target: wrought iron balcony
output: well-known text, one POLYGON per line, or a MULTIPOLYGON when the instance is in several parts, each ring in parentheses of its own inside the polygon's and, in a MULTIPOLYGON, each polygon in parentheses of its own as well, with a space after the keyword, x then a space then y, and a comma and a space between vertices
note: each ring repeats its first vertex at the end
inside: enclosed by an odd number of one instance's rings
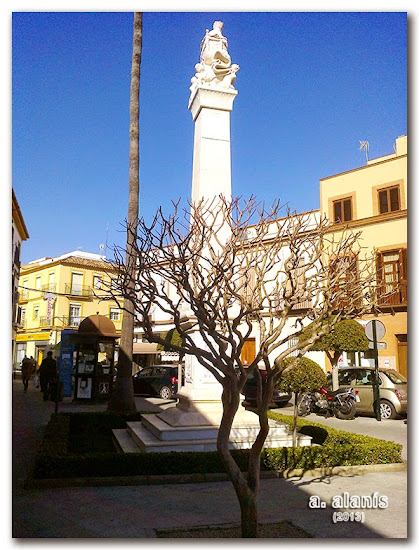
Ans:
POLYGON ((39 328, 53 327, 59 330, 66 328, 77 328, 80 324, 84 317, 78 316, 54 316, 49 319, 45 316, 39 318, 39 328))
POLYGON ((390 282, 382 283, 378 291, 378 301, 379 305, 383 307, 402 306, 407 306, 407 281, 392 281, 390 282))
POLYGON ((20 294, 19 295, 18 299, 20 303, 21 302, 28 301, 29 297, 29 290, 27 289, 22 289, 24 290, 20 290, 18 294, 20 294))
POLYGON ((56 283, 48 283, 50 284, 45 284, 41 286, 42 293, 43 292, 45 293, 50 292, 55 292, 56 290, 56 283))
MULTIPOLYGON (((295 312, 309 309, 313 307, 313 303, 311 299, 304 299, 304 296, 300 297, 303 298, 300 302, 296 303, 294 303, 292 308, 292 312, 295 312)), ((285 304, 285 303, 284 299, 280 298, 278 298, 278 299, 274 301, 274 306, 275 310, 280 314, 282 310, 285 304)))
POLYGON ((91 287, 89 286, 80 285, 72 284, 66 284, 65 287, 65 294, 72 296, 75 296, 88 298, 93 297, 93 292, 91 287))

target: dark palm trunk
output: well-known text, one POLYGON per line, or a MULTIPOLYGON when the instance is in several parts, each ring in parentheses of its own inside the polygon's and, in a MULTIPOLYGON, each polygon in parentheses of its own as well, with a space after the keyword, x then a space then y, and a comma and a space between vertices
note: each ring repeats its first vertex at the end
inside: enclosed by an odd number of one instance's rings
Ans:
POLYGON ((136 258, 134 243, 136 238, 139 207, 139 99, 140 69, 142 46, 142 13, 135 13, 133 29, 133 47, 131 77, 130 104, 130 126, 129 135, 130 141, 129 164, 129 199, 127 221, 126 265, 129 277, 124 305, 118 361, 118 370, 116 382, 107 409, 124 413, 136 411, 132 380, 132 362, 134 323, 135 280, 136 258))
POLYGON ((296 443, 297 435, 296 437, 297 431, 297 427, 298 407, 298 402, 299 392, 294 392, 295 402, 294 400, 293 420, 292 439, 293 443, 293 447, 297 446, 296 445, 296 443))

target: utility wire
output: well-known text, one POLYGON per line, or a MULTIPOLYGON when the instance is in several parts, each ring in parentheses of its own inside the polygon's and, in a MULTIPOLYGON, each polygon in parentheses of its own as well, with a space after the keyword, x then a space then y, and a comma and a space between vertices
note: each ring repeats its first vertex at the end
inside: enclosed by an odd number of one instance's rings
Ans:
MULTIPOLYGON (((80 295, 69 293, 61 293, 49 290, 42 290, 24 286, 18 284, 18 288, 20 288, 24 289, 28 291, 38 292, 42 294, 47 294, 49 293, 60 296, 73 297, 77 296, 82 297, 88 297, 85 295, 80 294, 80 295)), ((90 295, 95 298, 107 300, 115 299, 114 298, 113 296, 105 295, 101 296, 94 294, 90 295)), ((122 298, 122 295, 119 296, 122 298)))

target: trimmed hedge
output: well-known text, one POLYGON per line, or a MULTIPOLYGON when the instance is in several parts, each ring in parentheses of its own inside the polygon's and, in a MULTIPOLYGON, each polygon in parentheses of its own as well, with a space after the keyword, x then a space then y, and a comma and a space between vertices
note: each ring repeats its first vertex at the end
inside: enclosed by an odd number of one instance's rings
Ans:
MULTIPOLYGON (((190 452, 144 453, 89 452, 79 453, 69 452, 69 443, 72 422, 87 421, 90 413, 61 413, 53 416, 46 429, 44 438, 35 461, 34 478, 60 478, 183 474, 190 473, 219 473, 225 471, 217 452, 190 452), (81 414, 87 416, 80 418, 81 414)), ((308 447, 264 449, 261 455, 261 471, 274 470, 281 471, 300 468, 308 470, 318 467, 396 463, 402 462, 401 453, 402 446, 395 443, 356 434, 349 433, 298 419, 298 431, 313 437, 314 446, 308 447)), ((122 427, 126 419, 105 413, 92 413, 98 415, 107 415, 102 419, 96 418, 94 424, 106 424, 109 428, 122 427)), ((247 471, 249 450, 233 450, 232 454, 242 471, 247 471)), ((292 424, 292 418, 275 413, 269 413, 270 417, 287 424, 292 424)))
POLYGON ((127 421, 137 421, 141 420, 141 414, 137 412, 123 417, 115 412, 101 412, 63 413, 53 414, 45 430, 45 434, 40 447, 40 453, 53 456, 71 454, 78 454, 99 451, 104 452, 114 450, 111 437, 112 429, 125 428, 127 421))

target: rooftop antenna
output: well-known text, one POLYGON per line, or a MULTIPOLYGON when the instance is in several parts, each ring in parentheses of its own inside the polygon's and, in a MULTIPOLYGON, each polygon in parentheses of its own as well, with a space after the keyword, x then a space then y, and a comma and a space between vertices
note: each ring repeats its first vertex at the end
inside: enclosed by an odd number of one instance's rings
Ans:
POLYGON ((106 258, 106 254, 108 247, 108 236, 109 226, 109 222, 107 222, 106 231, 105 248, 105 256, 106 258))
POLYGON ((359 141, 360 145, 360 149, 358 150, 363 151, 361 150, 365 149, 366 157, 366 163, 368 163, 369 158, 368 160, 369 142, 367 141, 359 141))

